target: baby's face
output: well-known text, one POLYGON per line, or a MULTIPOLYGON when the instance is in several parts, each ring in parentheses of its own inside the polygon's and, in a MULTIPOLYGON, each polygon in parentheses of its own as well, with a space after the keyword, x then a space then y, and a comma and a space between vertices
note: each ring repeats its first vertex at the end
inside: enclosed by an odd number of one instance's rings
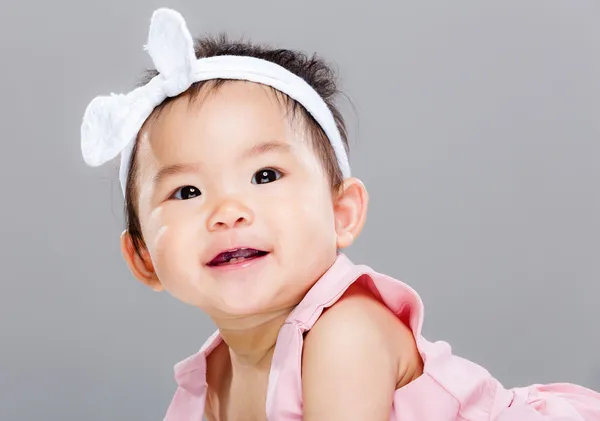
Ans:
POLYGON ((286 109, 271 90, 251 82, 230 82, 190 103, 186 97, 171 103, 156 120, 149 122, 140 134, 137 159, 139 190, 139 215, 144 239, 156 273, 163 287, 180 300, 198 307, 214 317, 250 315, 283 309, 297 304, 304 294, 335 260, 337 243, 336 222, 332 192, 325 172, 308 139, 303 133, 301 120, 292 125, 286 109))

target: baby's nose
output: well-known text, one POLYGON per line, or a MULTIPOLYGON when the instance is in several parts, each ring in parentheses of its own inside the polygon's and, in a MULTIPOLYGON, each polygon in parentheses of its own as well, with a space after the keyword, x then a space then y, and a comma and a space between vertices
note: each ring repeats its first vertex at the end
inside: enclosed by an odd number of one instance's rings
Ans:
POLYGON ((251 224, 253 220, 252 212, 244 205, 237 201, 228 200, 223 202, 216 208, 211 216, 208 220, 208 230, 213 231, 221 229, 228 229, 235 228, 251 224))

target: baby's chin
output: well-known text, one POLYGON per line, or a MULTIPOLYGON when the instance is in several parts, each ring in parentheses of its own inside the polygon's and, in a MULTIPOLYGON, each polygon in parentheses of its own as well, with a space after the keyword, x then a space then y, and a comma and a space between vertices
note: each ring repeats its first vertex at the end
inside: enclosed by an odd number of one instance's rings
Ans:
POLYGON ((219 288, 218 293, 213 296, 215 309, 224 314, 234 317, 242 317, 273 312, 278 311, 283 308, 292 307, 302 299, 299 293, 298 298, 289 296, 285 285, 280 285, 267 279, 263 279, 260 285, 256 284, 251 286, 247 284, 243 286, 234 286, 230 288, 219 288))
POLYGON ((286 312, 289 314, 302 299, 304 295, 304 291, 296 285, 290 284, 281 284, 273 278, 265 277, 259 283, 247 282, 242 286, 220 284, 215 291, 203 291, 205 306, 199 306, 203 311, 213 318, 236 319, 268 317, 286 312))

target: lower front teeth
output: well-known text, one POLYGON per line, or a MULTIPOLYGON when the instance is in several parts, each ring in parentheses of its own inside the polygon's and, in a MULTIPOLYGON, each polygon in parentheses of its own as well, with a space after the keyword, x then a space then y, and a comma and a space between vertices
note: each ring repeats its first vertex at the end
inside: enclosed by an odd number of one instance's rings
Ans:
POLYGON ((229 260, 229 263, 232 263, 246 259, 243 257, 236 257, 238 258, 233 258, 229 260))

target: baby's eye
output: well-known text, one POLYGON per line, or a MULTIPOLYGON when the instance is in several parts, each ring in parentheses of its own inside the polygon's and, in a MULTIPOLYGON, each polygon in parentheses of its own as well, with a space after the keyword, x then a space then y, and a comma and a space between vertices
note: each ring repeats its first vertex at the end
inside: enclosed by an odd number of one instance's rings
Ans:
POLYGON ((252 184, 263 184, 270 183, 277 180, 281 177, 281 173, 277 170, 269 168, 265 168, 255 173, 252 179, 252 184))
POLYGON ((173 196, 175 199, 180 200, 188 200, 196 197, 201 195, 201 193, 199 189, 193 186, 189 185, 180 188, 176 190, 173 196))

